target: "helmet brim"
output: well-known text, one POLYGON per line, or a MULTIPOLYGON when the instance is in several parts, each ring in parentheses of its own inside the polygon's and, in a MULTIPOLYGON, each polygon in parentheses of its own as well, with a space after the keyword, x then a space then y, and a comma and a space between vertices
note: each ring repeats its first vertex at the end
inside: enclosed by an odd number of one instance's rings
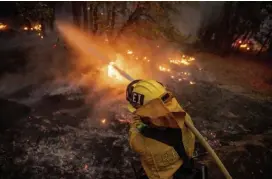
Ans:
POLYGON ((172 98, 171 102, 166 104, 165 107, 171 112, 177 112, 184 111, 182 107, 180 105, 176 99, 177 98, 172 98))
MULTIPOLYGON (((176 99, 177 98, 173 98, 170 103, 169 103, 164 106, 171 112, 177 112, 184 111, 184 110, 179 104, 176 99)), ((130 104, 129 103, 127 107, 129 111, 133 113, 134 112, 136 111, 136 108, 135 108, 130 104)))
POLYGON ((134 112, 137 110, 130 104, 129 103, 127 107, 129 111, 133 113, 134 112))

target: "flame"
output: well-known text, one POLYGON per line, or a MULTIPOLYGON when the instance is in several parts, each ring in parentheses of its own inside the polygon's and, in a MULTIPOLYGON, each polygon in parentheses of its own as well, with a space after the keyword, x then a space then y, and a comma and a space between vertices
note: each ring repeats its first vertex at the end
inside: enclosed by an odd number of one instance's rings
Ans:
POLYGON ((101 123, 104 124, 106 123, 106 119, 101 119, 101 123))
POLYGON ((41 27, 42 28, 41 24, 36 24, 38 25, 34 25, 33 28, 30 29, 33 30, 33 29, 37 31, 41 31, 41 27))
POLYGON ((240 48, 247 48, 248 47, 247 44, 242 44, 241 43, 240 48))
POLYGON ((190 82, 191 85, 195 84, 195 82, 191 81, 190 82))
POLYGON ((7 27, 7 25, 0 23, 0 30, 5 30, 7 27))
POLYGON ((25 26, 24 28, 23 26, 23 30, 27 31, 28 29, 29 28, 25 26))
POLYGON ((173 64, 179 65, 183 64, 181 65, 186 65, 186 66, 190 65, 190 62, 195 60, 195 58, 193 57, 187 57, 184 55, 183 54, 180 60, 176 59, 174 60, 170 58, 169 61, 169 62, 173 64))
POLYGON ((188 62, 184 59, 183 59, 179 62, 185 65, 189 65, 191 63, 188 62))
POLYGON ((194 61, 196 59, 193 57, 191 57, 187 60, 190 61, 194 61))
POLYGON ((128 50, 127 53, 128 54, 130 55, 134 53, 133 52, 132 50, 128 50))
POLYGON ((160 71, 166 72, 170 72, 171 70, 170 69, 165 67, 166 66, 160 65, 159 68, 160 71))

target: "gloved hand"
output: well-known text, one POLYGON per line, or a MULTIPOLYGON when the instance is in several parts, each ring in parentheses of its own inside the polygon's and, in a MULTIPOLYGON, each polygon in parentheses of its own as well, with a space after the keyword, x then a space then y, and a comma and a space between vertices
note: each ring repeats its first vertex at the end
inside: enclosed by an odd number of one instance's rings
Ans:
POLYGON ((145 128, 148 126, 142 122, 138 122, 136 125, 136 128, 140 131, 138 132, 142 132, 144 129, 145 128))

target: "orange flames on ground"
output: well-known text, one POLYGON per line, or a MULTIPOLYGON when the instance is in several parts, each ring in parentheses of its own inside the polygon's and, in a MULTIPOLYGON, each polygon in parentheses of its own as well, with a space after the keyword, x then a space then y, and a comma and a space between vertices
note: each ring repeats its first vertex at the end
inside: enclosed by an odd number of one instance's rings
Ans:
MULTIPOLYGON (((191 62, 195 60, 195 58, 182 55, 178 58, 174 58, 164 61, 168 62, 160 65, 157 59, 150 59, 150 57, 144 55, 148 54, 142 54, 138 53, 137 49, 125 48, 122 50, 124 54, 118 54, 110 47, 105 44, 105 38, 92 37, 88 34, 84 33, 70 24, 60 23, 58 21, 57 25, 62 35, 77 55, 75 62, 75 72, 72 73, 77 75, 82 73, 83 77, 80 79, 80 83, 89 84, 94 84, 100 88, 108 87, 114 85, 114 89, 125 89, 123 85, 126 85, 130 82, 120 74, 118 70, 116 70, 114 66, 116 66, 134 77, 138 79, 146 79, 150 78, 150 65, 152 60, 152 65, 156 65, 159 71, 168 73, 172 79, 176 79, 180 81, 186 80, 185 76, 189 76, 189 73, 185 72, 179 75, 175 74, 174 70, 170 69, 170 64, 174 64, 187 66, 191 64, 191 62), (86 69, 86 67, 90 67, 88 72, 83 74, 82 69, 86 69), (100 71, 96 73, 94 69, 100 71)), ((191 80, 190 84, 195 84, 191 80)))
POLYGON ((165 67, 167 66, 161 65, 159 65, 159 70, 163 72, 170 72, 171 70, 172 69, 165 67))
POLYGON ((184 55, 180 58, 182 59, 178 59, 172 60, 174 59, 169 59, 169 62, 173 64, 180 65, 186 65, 186 66, 190 65, 190 62, 195 60, 195 58, 193 57, 188 57, 184 55))
POLYGON ((5 24, 0 23, 0 30, 6 30, 7 29, 7 25, 5 24))

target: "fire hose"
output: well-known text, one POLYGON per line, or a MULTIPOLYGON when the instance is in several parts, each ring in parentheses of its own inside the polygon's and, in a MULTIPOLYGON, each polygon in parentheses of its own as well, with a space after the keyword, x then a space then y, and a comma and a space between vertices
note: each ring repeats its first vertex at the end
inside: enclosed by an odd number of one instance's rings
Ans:
MULTIPOLYGON (((232 179, 231 175, 230 174, 220 159, 212 148, 205 139, 200 133, 194 126, 194 125, 189 122, 190 121, 185 120, 184 122, 187 127, 189 128, 199 141, 203 147, 204 147, 214 160, 217 165, 221 171, 224 175, 226 179, 232 179)), ((134 79, 122 70, 115 65, 112 66, 124 77, 128 80, 131 81, 135 80, 134 79)), ((173 116, 172 116, 173 118, 175 117, 173 116)), ((177 120, 176 122, 178 123, 177 120)))
POLYGON ((212 157, 215 161, 215 162, 218 166, 221 171, 227 179, 232 179, 231 175, 230 174, 222 162, 212 148, 200 133, 191 123, 186 120, 185 119, 185 124, 194 134, 197 138, 201 144, 207 151, 212 157))

